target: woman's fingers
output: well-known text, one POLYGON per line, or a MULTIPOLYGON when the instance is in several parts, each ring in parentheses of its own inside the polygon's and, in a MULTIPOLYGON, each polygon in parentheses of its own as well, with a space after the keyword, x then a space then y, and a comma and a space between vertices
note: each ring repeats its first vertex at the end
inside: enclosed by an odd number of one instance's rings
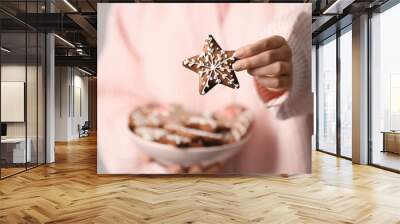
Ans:
POLYGON ((250 74, 254 76, 268 76, 272 77, 281 75, 290 74, 292 73, 292 63, 284 61, 278 61, 266 66, 261 67, 253 69, 249 69, 248 72, 250 74))
POLYGON ((171 173, 175 174, 180 173, 182 173, 184 170, 182 166, 178 164, 173 164, 175 165, 171 165, 167 167, 167 170, 171 173))
POLYGON ((289 61, 291 58, 291 51, 289 47, 290 46, 284 45, 279 48, 266 51, 263 52, 253 56, 241 59, 237 61, 233 64, 233 69, 236 71, 248 70, 253 69, 264 66, 269 65, 277 61, 289 61))
POLYGON ((195 174, 203 173, 203 168, 199 165, 194 165, 189 168, 188 173, 195 174))
POLYGON ((286 42, 284 38, 280 36, 272 36, 258 41, 254 43, 244 46, 235 51, 234 57, 239 59, 253 56, 265 51, 281 47, 285 42, 286 42))
POLYGON ((234 55, 238 59, 233 65, 233 69, 236 71, 240 71, 247 70, 249 74, 253 75, 261 85, 268 89, 279 91, 289 89, 292 83, 292 52, 290 47, 284 38, 280 36, 273 36, 248 45, 247 45, 237 50, 234 55))
POLYGON ((222 169, 223 165, 223 163, 219 162, 220 163, 215 163, 208 166, 204 167, 200 165, 195 165, 191 166, 188 170, 188 173, 193 174, 212 174, 217 173, 222 169))
POLYGON ((269 89, 280 90, 284 89, 288 89, 291 85, 291 80, 292 80, 289 76, 285 75, 280 75, 282 76, 275 77, 261 76, 257 76, 256 78, 259 83, 263 86, 269 89))
POLYGON ((189 167, 185 167, 181 165, 178 164, 170 165, 167 167, 166 167, 169 173, 177 174, 181 173, 198 174, 207 174, 218 173, 222 168, 224 163, 222 162, 218 162, 205 167, 199 164, 193 165, 189 167))
POLYGON ((203 173, 209 174, 213 174, 218 173, 220 172, 223 166, 223 164, 221 163, 216 163, 214 164, 213 164, 209 166, 205 169, 204 169, 203 173))

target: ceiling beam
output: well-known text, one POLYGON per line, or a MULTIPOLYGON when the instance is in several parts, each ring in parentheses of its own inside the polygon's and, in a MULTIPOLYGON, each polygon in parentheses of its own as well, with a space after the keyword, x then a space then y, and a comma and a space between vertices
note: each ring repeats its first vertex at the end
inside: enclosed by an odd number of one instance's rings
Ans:
POLYGON ((327 23, 333 18, 336 16, 320 16, 316 21, 312 23, 312 31, 313 33, 318 31, 319 30, 327 23))
POLYGON ((55 56, 55 65, 58 66, 76 66, 87 67, 94 71, 96 70, 97 63, 97 59, 95 57, 87 56, 55 56))
POLYGON ((355 0, 336 0, 323 11, 323 14, 326 15, 334 15, 343 14, 343 12, 348 6, 352 4, 355 0))
POLYGON ((89 36, 90 37, 96 39, 97 37, 97 32, 96 28, 95 28, 88 22, 86 18, 79 14, 75 14, 75 13, 73 14, 67 14, 67 16, 83 29, 89 36))

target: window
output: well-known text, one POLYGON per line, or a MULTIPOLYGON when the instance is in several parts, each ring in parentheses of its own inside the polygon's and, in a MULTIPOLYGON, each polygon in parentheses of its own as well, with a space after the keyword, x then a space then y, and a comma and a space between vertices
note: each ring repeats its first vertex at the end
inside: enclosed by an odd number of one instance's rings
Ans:
POLYGON ((400 51, 400 43, 399 45, 400 34, 397 29, 400 18, 400 3, 381 13, 374 14, 371 20, 371 77, 370 118, 371 122, 370 129, 370 136, 372 143, 370 154, 370 159, 373 164, 396 170, 400 170, 400 79, 400 65, 398 55, 400 51))
POLYGON ((352 38, 351 25, 342 31, 340 38, 340 155, 345 157, 352 158, 352 38))
POLYGON ((336 68, 336 36, 333 36, 323 43, 319 45, 317 52, 318 56, 317 62, 318 64, 318 75, 317 79, 318 91, 318 100, 317 105, 318 121, 317 148, 320 150, 332 153, 336 153, 336 108, 336 75, 337 77, 336 68))
POLYGON ((333 35, 318 45, 317 52, 317 110, 317 149, 343 157, 351 159, 352 155, 352 26, 350 24, 337 33, 341 36, 333 35))

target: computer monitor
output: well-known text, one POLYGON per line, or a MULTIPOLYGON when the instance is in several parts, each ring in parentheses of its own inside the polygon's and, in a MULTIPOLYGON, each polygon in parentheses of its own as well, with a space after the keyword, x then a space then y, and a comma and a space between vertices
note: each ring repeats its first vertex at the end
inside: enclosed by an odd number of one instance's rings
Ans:
POLYGON ((5 123, 1 123, 1 134, 2 138, 3 136, 7 136, 7 124, 5 123))

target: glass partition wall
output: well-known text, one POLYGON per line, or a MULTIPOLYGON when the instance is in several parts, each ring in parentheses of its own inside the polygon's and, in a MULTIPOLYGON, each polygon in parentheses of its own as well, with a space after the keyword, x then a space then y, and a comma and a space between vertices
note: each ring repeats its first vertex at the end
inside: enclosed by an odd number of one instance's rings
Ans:
MULTIPOLYGON (((45 54, 45 34, 38 31, 24 23, 17 21, 9 15, 0 11, 0 44, 1 48, 0 67, 0 91, 1 95, 0 100, 1 141, 0 148, 0 179, 4 178, 37 166, 41 164, 45 163, 45 54), (8 23, 13 23, 11 27, 8 23)), ((25 12, 35 12, 39 7, 37 2, 31 2, 27 5, 23 0, 17 4, 21 9, 25 8, 25 12)))
POLYGON ((1 92, 1 104, 0 108, 1 114, 1 127, 2 131, 0 148, 1 152, 1 178, 26 170, 26 161, 30 163, 30 159, 26 160, 30 155, 30 150, 27 154, 26 146, 30 147, 26 143, 26 109, 25 105, 26 83, 26 36, 25 32, 7 33, 1 32, 1 39, 2 53, 1 58, 1 76, 0 78, 1 84, 0 88, 1 92))
POLYGON ((317 72, 316 76, 317 88, 317 101, 316 105, 317 117, 317 136, 316 141, 317 150, 349 159, 352 157, 352 89, 352 43, 351 24, 332 36, 321 42, 317 45, 316 56, 317 72))

